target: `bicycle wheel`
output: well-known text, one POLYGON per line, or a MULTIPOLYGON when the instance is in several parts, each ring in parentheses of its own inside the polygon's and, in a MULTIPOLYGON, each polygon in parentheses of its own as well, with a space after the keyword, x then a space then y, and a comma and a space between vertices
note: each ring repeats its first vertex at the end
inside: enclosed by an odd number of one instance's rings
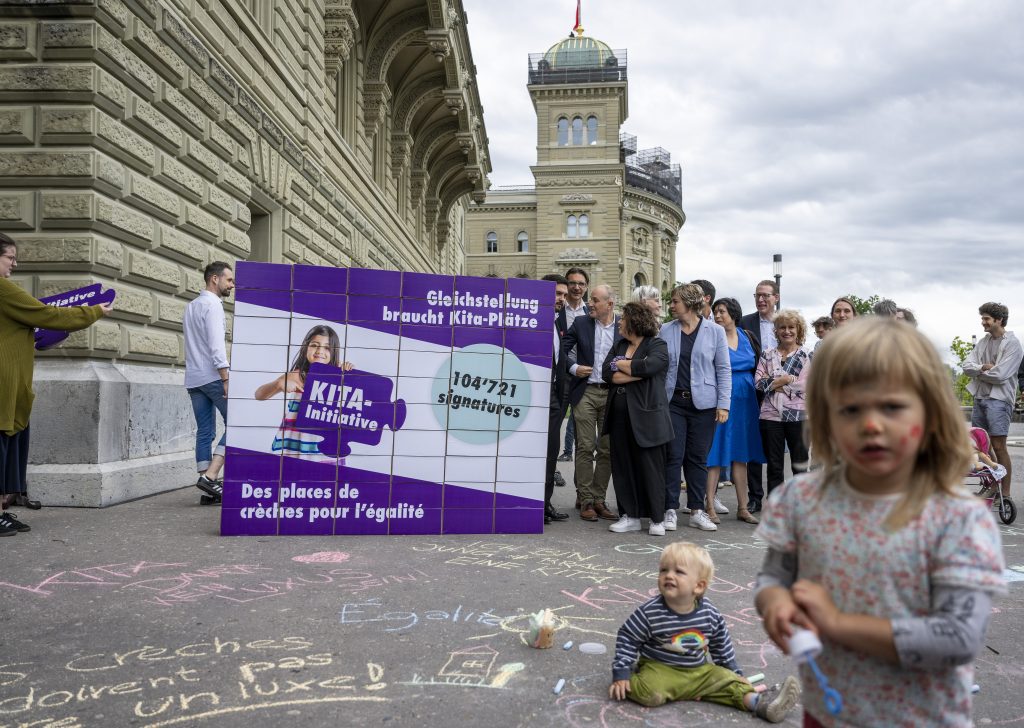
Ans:
POLYGON ((1004 524, 1009 525, 1015 521, 1017 513, 1016 507, 1010 497, 1005 496, 1000 499, 999 498, 998 509, 1000 519, 1004 524))

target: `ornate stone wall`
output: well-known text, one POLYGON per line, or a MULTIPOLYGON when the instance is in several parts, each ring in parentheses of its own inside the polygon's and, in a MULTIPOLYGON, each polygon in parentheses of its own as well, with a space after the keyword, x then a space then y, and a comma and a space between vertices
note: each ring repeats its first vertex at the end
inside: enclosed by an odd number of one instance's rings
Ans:
POLYGON ((38 399, 33 418, 33 487, 47 502, 102 505, 191 482, 192 417, 181 381, 183 308, 203 289, 202 270, 209 261, 243 259, 461 273, 463 208, 472 194, 482 197, 490 165, 463 10, 458 0, 297 0, 287 3, 255 0, 9 0, 0 4, 0 227, 19 241, 18 283, 38 297, 99 281, 118 290, 115 314, 40 357, 36 374, 38 399))

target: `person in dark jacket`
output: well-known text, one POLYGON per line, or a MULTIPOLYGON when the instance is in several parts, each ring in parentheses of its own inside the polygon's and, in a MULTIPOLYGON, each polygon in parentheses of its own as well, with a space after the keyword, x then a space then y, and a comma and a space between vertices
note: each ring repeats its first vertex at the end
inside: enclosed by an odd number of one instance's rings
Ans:
POLYGON ((658 337, 659 323, 652 311, 642 304, 632 302, 625 305, 619 324, 620 339, 605 358, 602 369, 603 379, 610 384, 602 434, 610 435, 613 482, 621 518, 609 527, 612 532, 622 533, 642 529, 641 518, 650 518, 649 534, 664 536, 664 477, 667 445, 674 438, 665 386, 668 358, 667 343, 658 337))

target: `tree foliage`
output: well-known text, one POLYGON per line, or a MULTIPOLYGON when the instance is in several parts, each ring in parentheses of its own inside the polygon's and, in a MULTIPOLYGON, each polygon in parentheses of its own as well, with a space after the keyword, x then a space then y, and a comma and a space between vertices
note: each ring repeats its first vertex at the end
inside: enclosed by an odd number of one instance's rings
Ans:
POLYGON ((962 405, 969 406, 973 405, 973 398, 966 388, 970 378, 963 371, 962 367, 963 363, 974 348, 974 344, 963 339, 956 335, 950 344, 950 351, 956 357, 957 365, 952 370, 952 374, 954 390, 958 399, 962 405))
POLYGON ((869 315, 873 313, 873 306, 881 300, 880 295, 874 294, 866 298, 862 298, 854 294, 847 294, 847 298, 853 303, 855 310, 858 316, 869 315))

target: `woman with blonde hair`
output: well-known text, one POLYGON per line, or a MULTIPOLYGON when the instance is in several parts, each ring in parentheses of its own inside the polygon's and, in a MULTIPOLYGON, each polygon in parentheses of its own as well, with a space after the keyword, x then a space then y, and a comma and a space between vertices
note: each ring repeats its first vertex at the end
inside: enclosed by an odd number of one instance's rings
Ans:
POLYGON ((806 471, 808 466, 808 452, 803 435, 803 424, 807 417, 805 404, 806 384, 811 362, 810 354, 802 348, 806 337, 807 325, 798 311, 785 309, 777 313, 773 321, 778 346, 762 353, 754 376, 756 388, 765 395, 761 403, 759 428, 767 462, 767 493, 781 485, 784 479, 785 452, 788 445, 793 474, 806 471))
POLYGON ((718 529, 705 510, 705 492, 707 477, 707 457, 717 424, 725 423, 729 417, 732 387, 732 375, 725 330, 715 322, 703 318, 704 293, 700 285, 684 284, 673 289, 670 308, 675 319, 662 325, 659 335, 667 344, 669 360, 665 383, 674 436, 669 448, 665 476, 665 530, 675 530, 677 525, 677 511, 680 507, 680 473, 686 477, 686 503, 682 513, 690 513, 689 526, 713 532, 718 529))

